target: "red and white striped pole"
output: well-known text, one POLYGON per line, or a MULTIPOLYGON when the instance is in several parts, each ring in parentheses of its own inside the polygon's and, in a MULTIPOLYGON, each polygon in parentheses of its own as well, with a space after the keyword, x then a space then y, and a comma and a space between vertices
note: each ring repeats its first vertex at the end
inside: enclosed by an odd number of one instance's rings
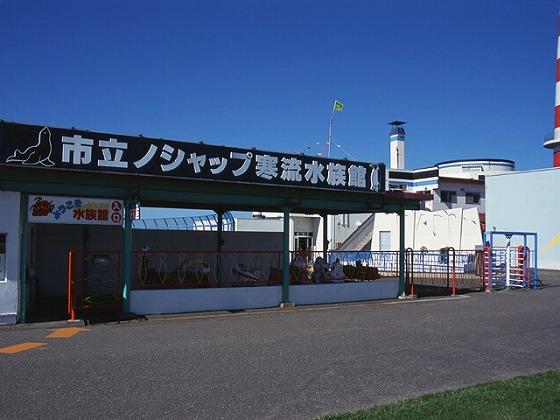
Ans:
POLYGON ((553 139, 545 141, 543 146, 553 150, 553 167, 560 167, 560 21, 559 21, 557 41, 557 49, 556 72, 556 87, 555 102, 554 125, 554 135, 553 139))

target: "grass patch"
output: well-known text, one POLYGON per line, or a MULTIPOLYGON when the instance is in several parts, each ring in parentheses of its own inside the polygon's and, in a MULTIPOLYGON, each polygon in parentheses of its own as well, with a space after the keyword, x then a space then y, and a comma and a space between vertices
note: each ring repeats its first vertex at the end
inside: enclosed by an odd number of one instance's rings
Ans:
POLYGON ((417 399, 405 400, 393 404, 375 407, 368 410, 323 417, 324 420, 398 419, 540 419, 560 419, 560 371, 550 371, 550 372, 483 384, 457 390, 426 395, 417 399))

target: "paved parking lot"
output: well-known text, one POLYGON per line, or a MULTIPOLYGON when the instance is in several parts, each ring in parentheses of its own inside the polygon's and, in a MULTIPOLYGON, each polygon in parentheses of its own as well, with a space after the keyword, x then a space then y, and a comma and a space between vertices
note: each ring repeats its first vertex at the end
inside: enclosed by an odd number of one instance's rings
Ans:
POLYGON ((390 301, 219 314, 157 317, 144 321, 88 326, 87 331, 71 330, 55 333, 60 337, 48 337, 52 330, 44 327, 22 328, 0 327, 0 407, 3 418, 110 418, 125 417, 148 418, 312 418, 324 414, 363 408, 421 394, 560 367, 560 275, 548 272, 544 278, 547 287, 535 291, 519 290, 474 294, 440 300, 423 299, 412 302, 390 301), (1 349, 25 343, 41 344, 16 353, 2 354, 1 349))

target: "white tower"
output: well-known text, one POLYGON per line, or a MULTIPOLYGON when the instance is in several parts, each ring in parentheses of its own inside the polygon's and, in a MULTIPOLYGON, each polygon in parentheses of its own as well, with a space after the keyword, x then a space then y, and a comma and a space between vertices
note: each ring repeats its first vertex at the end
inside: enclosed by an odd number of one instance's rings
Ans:
POLYGON ((392 127, 390 134, 390 169, 405 169, 405 132, 402 126, 405 122, 397 120, 389 123, 392 127))

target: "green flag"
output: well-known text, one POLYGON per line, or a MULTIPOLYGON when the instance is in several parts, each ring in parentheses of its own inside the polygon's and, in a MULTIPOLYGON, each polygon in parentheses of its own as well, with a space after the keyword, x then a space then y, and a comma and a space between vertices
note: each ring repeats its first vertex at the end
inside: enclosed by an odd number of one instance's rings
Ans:
POLYGON ((340 102, 336 100, 335 100, 334 104, 334 108, 332 108, 336 111, 342 111, 343 109, 343 104, 340 102))

